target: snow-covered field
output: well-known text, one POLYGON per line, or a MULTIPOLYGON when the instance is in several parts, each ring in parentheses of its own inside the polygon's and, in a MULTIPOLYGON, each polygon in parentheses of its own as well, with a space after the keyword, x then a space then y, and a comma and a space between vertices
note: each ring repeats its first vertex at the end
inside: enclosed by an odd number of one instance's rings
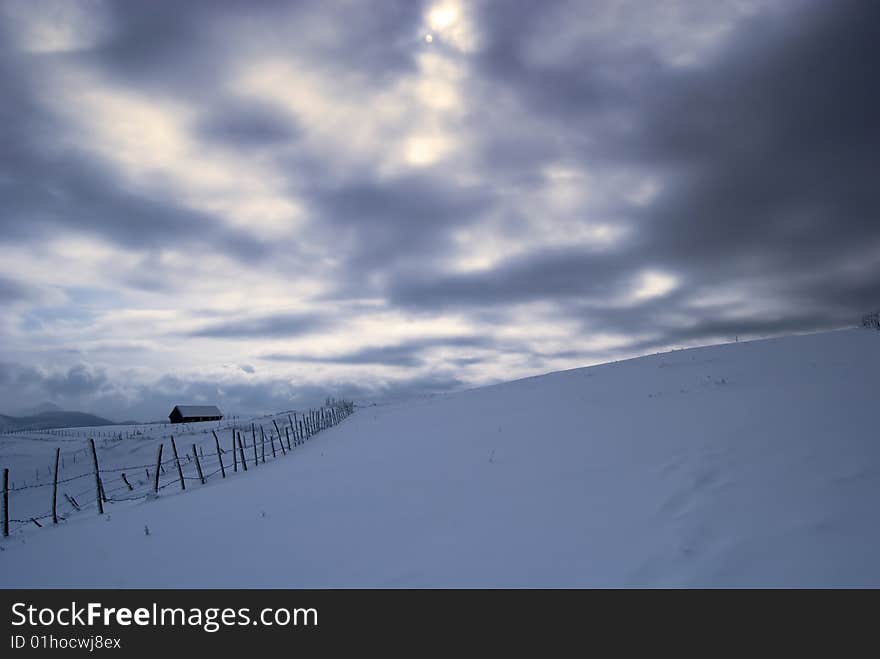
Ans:
MULTIPOLYGON (((285 457, 229 479, 191 485, 185 494, 166 487, 157 499, 110 505, 104 517, 85 510, 54 528, 27 528, 5 541, 0 556, 0 585, 7 587, 138 587, 549 586, 880 586, 880 452, 878 390, 880 332, 858 329, 687 350, 552 374, 461 393, 364 408, 285 457)), ((154 458, 156 441, 130 438, 114 443, 119 460, 154 458)), ((39 452, 14 447, 14 469, 39 452)))
POLYGON ((221 477, 214 436, 220 441, 225 464, 233 470, 233 432, 241 433, 247 461, 252 460, 254 443, 261 459, 264 446, 271 460, 272 452, 269 436, 273 436, 275 450, 280 455, 277 439, 276 424, 286 441, 292 423, 301 424, 302 417, 293 410, 270 416, 238 417, 220 421, 177 424, 163 423, 26 431, 0 434, 0 467, 10 468, 10 531, 15 535, 36 531, 38 525, 51 523, 52 488, 56 447, 60 448, 57 502, 57 514, 69 520, 82 512, 97 510, 94 464, 89 439, 94 439, 105 494, 109 501, 108 511, 116 504, 142 498, 153 490, 158 445, 163 445, 160 485, 163 491, 179 482, 170 441, 173 436, 177 446, 186 484, 199 479, 193 455, 193 446, 198 450, 205 478, 221 477))

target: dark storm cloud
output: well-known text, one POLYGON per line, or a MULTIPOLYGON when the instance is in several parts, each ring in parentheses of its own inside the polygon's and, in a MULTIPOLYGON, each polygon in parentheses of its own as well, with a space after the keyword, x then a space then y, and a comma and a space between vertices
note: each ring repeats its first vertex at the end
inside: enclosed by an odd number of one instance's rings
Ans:
MULTIPOLYGON (((520 97, 533 112, 545 120, 586 121, 613 117, 625 110, 629 115, 635 108, 628 106, 638 96, 638 83, 660 72, 660 66, 656 54, 646 47, 630 47, 619 44, 619 35, 603 31, 597 33, 586 29, 608 8, 607 3, 581 2, 561 2, 549 5, 522 0, 513 2, 480 2, 480 22, 484 27, 485 44, 476 61, 479 73, 493 81, 502 83, 506 89, 520 97), (530 47, 541 40, 556 38, 560 31, 578 31, 577 38, 571 39, 564 56, 551 64, 535 62, 530 47)), ((595 139, 596 135, 569 131, 567 136, 578 141, 595 139)))
MULTIPOLYGON (((608 254, 580 255, 562 249, 556 254, 529 253, 477 274, 453 275, 426 272, 416 281, 394 280, 389 290, 396 303, 426 309, 462 309, 535 300, 560 302, 581 296, 604 296, 609 305, 595 304, 586 314, 592 325, 622 332, 653 329, 672 341, 749 330, 772 333, 850 324, 862 310, 880 305, 876 254, 880 252, 880 195, 875 163, 880 136, 880 88, 874 82, 873 52, 880 34, 880 5, 858 1, 793 6, 790 11, 763 12, 736 28, 725 49, 693 68, 669 67, 647 49, 617 46, 614 34, 575 41, 567 57, 551 66, 533 64, 523 46, 548 13, 527 2, 517 11, 500 11, 492 4, 484 14, 487 44, 477 60, 481 74, 519 97, 538 126, 571 139, 562 154, 575 154, 585 167, 625 167, 660 177, 661 194, 642 208, 620 203, 618 213, 633 223, 633 240, 608 254), (710 291, 713 285, 728 285, 760 294, 769 288, 780 293, 778 309, 757 312, 743 324, 703 321, 681 295, 661 302, 664 311, 690 314, 694 321, 690 329, 678 329, 651 312, 652 301, 633 307, 622 323, 614 301, 643 267, 676 273, 683 288, 710 291)), ((530 167, 548 159, 548 153, 523 141, 518 161, 530 167)), ((590 3, 575 3, 574 14, 589 18, 590 3)), ((516 148, 492 142, 485 149, 516 148)))
POLYGON ((266 354, 262 359, 281 362, 332 363, 338 364, 404 366, 418 366, 422 361, 418 354, 419 350, 407 344, 368 348, 335 356, 318 357, 305 354, 299 355, 280 353, 266 354))
POLYGON ((514 304, 542 300, 564 300, 571 297, 617 296, 624 292, 632 274, 628 269, 629 264, 615 251, 580 249, 554 249, 533 252, 518 258, 509 260, 499 267, 487 271, 441 277, 426 275, 418 279, 413 278, 396 284, 392 291, 391 299, 397 304, 426 309, 453 307, 514 304))
POLYGON ((292 120, 277 110, 242 100, 210 109, 203 117, 196 129, 199 135, 208 142, 222 143, 231 147, 244 148, 283 144, 295 138, 299 133, 292 120))
POLYGON ((834 319, 828 314, 805 314, 790 312, 784 315, 769 315, 763 318, 755 317, 740 320, 734 319, 729 320, 712 318, 699 320, 686 328, 675 330, 675 338, 681 341, 698 340, 708 336, 734 338, 738 336, 748 336, 798 332, 807 327, 817 330, 827 330, 835 327, 834 319))
MULTIPOLYGON (((61 231, 93 235, 135 250, 188 245, 209 249, 249 263, 266 262, 269 256, 278 257, 277 249, 247 229, 232 228, 220 216, 187 208, 174 194, 138 193, 114 167, 90 153, 59 146, 70 129, 47 109, 42 79, 46 66, 67 61, 101 70, 123 90, 128 88, 147 93, 156 90, 198 107, 192 134, 206 144, 241 149, 294 142, 301 130, 277 110, 253 99, 231 97, 225 87, 230 68, 254 49, 254 41, 276 53, 305 54, 330 77, 335 67, 344 72, 359 71, 384 84, 413 68, 412 40, 423 9, 417 2, 386 2, 376 7, 354 4, 343 11, 318 2, 273 2, 101 3, 109 11, 107 36, 83 52, 42 57, 13 50, 14 34, 5 34, 0 50, 0 120, 0 200, 0 227, 6 239, 30 244, 61 231), (307 28, 316 21, 339 32, 339 39, 314 40, 307 28), (291 39, 292 28, 306 31, 291 39)), ((120 279, 134 288, 158 293, 174 290, 169 275, 153 268, 149 273, 120 279)), ((378 258, 397 249, 393 226, 373 223, 378 258)), ((333 170, 332 162, 302 162, 309 187, 328 183, 321 173, 333 170)), ((399 210, 406 183, 386 191, 386 204, 399 210)), ((423 184, 411 187, 412 194, 427 194, 429 203, 439 197, 423 184)), ((470 202, 464 193, 444 205, 454 211, 470 202)), ((333 191, 318 194, 322 206, 333 191)), ((341 190, 340 203, 351 197, 341 190)), ((362 191, 371 184, 356 183, 362 191)), ((418 221, 411 213, 406 221, 418 221)))
POLYGON ((875 83, 872 55, 880 30, 880 7, 875 3, 824 3, 796 23, 779 22, 764 26, 758 19, 743 28, 743 36, 713 69, 670 80, 669 88, 656 97, 634 150, 638 157, 679 172, 672 187, 646 214, 650 216, 658 248, 674 259, 693 259, 785 271, 839 262, 863 244, 880 245, 880 224, 876 220, 880 205, 875 168, 876 146, 880 140, 880 89, 875 83))
POLYGON ((786 308, 773 310, 778 317, 774 332, 799 329, 818 329, 852 322, 861 312, 879 305, 876 254, 880 252, 880 192, 877 187, 876 146, 880 141, 880 88, 875 84, 872 57, 880 32, 880 4, 843 2, 821 4, 801 21, 764 24, 757 20, 742 29, 743 37, 713 70, 674 80, 654 104, 635 151, 640 157, 670 168, 673 184, 645 213, 642 224, 651 231, 650 251, 689 270, 690 278, 707 284, 763 276, 763 285, 785 289, 786 308))
POLYGON ((216 217, 188 209, 170 201, 129 192, 121 186, 117 176, 102 165, 89 161, 87 155, 66 153, 53 155, 31 153, 12 162, 0 162, 0 174, 4 174, 4 184, 0 185, 4 206, 0 211, 0 226, 7 236, 24 240, 45 237, 58 230, 79 232, 109 240, 133 250, 160 247, 174 240, 177 244, 211 245, 234 258, 248 261, 271 253, 271 247, 246 231, 224 228, 216 217))
POLYGON ((270 247, 249 232, 224 227, 217 216, 192 210, 169 198, 136 192, 122 180, 120 173, 90 153, 62 145, 69 130, 38 101, 43 60, 36 56, 18 53, 0 45, 0 126, 0 231, 6 241, 32 242, 63 231, 93 235, 132 249, 162 246, 173 240, 179 244, 209 244, 235 258, 250 260, 269 254, 270 247))
POLYGON ((347 364, 352 365, 377 365, 411 367, 421 365, 424 361, 423 352, 440 347, 471 348, 488 348, 494 345, 492 341, 486 337, 471 336, 436 338, 405 341, 397 344, 375 347, 370 347, 337 355, 325 356, 302 355, 281 353, 267 354, 260 358, 271 361, 278 361, 347 364))
POLYGON ((492 206, 491 191, 474 186, 464 186, 434 175, 413 175, 388 178, 368 178, 315 186, 302 191, 333 243, 346 252, 345 268, 351 285, 358 286, 365 272, 376 268, 389 269, 401 262, 417 260, 422 265, 445 254, 451 247, 451 231, 478 220, 481 213, 492 206))
POLYGON ((113 36, 91 51, 87 56, 110 74, 123 81, 189 93, 196 81, 201 90, 210 93, 224 77, 238 52, 237 47, 243 39, 247 48, 266 47, 277 54, 306 55, 330 73, 335 69, 347 72, 357 71, 381 80, 413 69, 412 42, 422 15, 422 2, 410 0, 389 0, 379 3, 327 3, 320 0, 272 0, 257 2, 195 0, 183 3, 167 0, 142 3, 114 0, 108 3, 113 17, 113 36))
POLYGON ((198 329, 187 332, 185 336, 201 338, 246 339, 253 338, 280 338, 297 336, 310 333, 326 324, 327 320, 317 315, 293 312, 282 313, 231 319, 215 322, 198 329))

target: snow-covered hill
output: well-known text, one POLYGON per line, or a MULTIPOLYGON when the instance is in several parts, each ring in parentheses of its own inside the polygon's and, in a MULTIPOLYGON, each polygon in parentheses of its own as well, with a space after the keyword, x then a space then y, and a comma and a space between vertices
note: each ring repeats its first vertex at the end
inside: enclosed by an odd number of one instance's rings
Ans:
POLYGON ((290 456, 233 478, 111 511, 103 517, 82 514, 60 525, 8 539, 0 556, 0 585, 7 587, 61 586, 154 587, 492 586, 880 586, 880 440, 879 429, 880 332, 849 330, 680 351, 548 375, 460 393, 361 409, 290 456))

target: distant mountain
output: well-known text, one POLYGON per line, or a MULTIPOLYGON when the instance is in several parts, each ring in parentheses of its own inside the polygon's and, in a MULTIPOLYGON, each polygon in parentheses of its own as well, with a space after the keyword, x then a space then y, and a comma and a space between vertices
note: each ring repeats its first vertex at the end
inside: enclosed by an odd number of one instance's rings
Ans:
POLYGON ((113 421, 94 415, 76 411, 69 411, 58 410, 54 411, 47 411, 37 414, 25 416, 17 416, 0 415, 0 431, 21 430, 25 429, 32 430, 73 427, 87 427, 111 425, 115 425, 113 421))
POLYGON ((32 408, 28 408, 21 410, 17 410, 16 416, 25 417, 35 416, 49 412, 60 412, 64 411, 63 408, 51 402, 44 402, 32 408))

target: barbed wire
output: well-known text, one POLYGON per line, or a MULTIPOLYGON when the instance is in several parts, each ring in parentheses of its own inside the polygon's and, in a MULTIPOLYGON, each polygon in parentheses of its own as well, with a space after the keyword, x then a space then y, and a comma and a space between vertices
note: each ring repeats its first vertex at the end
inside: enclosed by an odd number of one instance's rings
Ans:
MULTIPOLYGON (((279 459, 318 434, 341 423, 356 410, 356 406, 336 407, 337 415, 327 414, 322 418, 317 410, 306 413, 293 411, 258 418, 272 420, 276 433, 266 432, 262 425, 260 440, 255 439, 257 424, 252 422, 250 426, 236 425, 203 430, 204 434, 216 430, 233 430, 233 448, 204 451, 202 445, 194 444, 199 449, 194 453, 186 452, 159 462, 98 469, 98 493, 103 503, 122 503, 155 497, 158 492, 181 483, 181 475, 160 484, 148 475, 158 464, 163 473, 166 466, 179 464, 180 470, 192 464, 194 458, 204 471, 201 476, 182 475, 184 481, 199 481, 206 485, 210 479, 220 473, 234 473, 279 459), (122 484, 107 489, 100 475, 130 472, 145 468, 149 481, 133 478, 134 484, 123 478, 122 484), (260 453, 253 458, 245 453, 244 459, 239 459, 239 452, 253 453, 258 449, 260 453), (216 463, 217 468, 205 473, 206 462, 212 466, 216 463), (227 464, 221 457, 233 454, 233 460, 227 464), (131 492, 128 496, 112 496, 124 490, 131 492), (278 427, 277 420, 283 420, 284 435, 278 427), (273 452, 268 457, 266 443, 273 452), (294 423, 290 414, 299 415, 294 423), (281 451, 275 451, 276 440, 281 451)), ((94 509, 97 505, 95 485, 71 494, 62 488, 61 495, 67 499, 58 503, 68 509, 54 514, 59 521, 65 521, 74 513, 94 509), (93 494, 91 500, 82 498, 93 494)), ((94 470, 50 482, 32 484, 9 488, 8 493, 64 485, 82 479, 96 476, 94 470)), ((52 511, 24 519, 8 518, 11 533, 31 524, 42 526, 39 521, 53 517, 52 511)), ((80 442, 83 438, 68 439, 53 435, 44 439, 48 441, 61 441, 80 442)), ((103 440, 119 440, 118 435, 103 440)), ((16 438, 29 440, 35 438, 17 436, 16 438)), ((175 437, 169 434, 160 439, 175 437)), ((135 434, 122 438, 132 438, 135 434)))
MULTIPOLYGON (((53 486, 55 482, 44 483, 20 486, 8 489, 8 493, 30 489, 32 489, 53 486)), ((86 473, 64 479, 60 479, 56 482, 59 485, 86 477, 94 475, 93 471, 92 473, 86 473)))
MULTIPOLYGON (((95 472, 87 472, 75 476, 51 482, 33 484, 9 488, 8 492, 47 487, 57 484, 61 484, 87 477, 93 476, 95 472)), ((98 473, 119 473, 141 469, 155 468, 157 462, 152 462, 143 464, 109 468, 100 468, 98 473)), ((298 441, 292 441, 286 450, 293 450, 293 447, 301 445, 305 441, 315 436, 321 430, 317 430, 311 435, 300 437, 298 441)), ((201 452, 198 458, 213 457, 220 455, 228 455, 232 450, 225 451, 221 448, 219 455, 216 451, 201 452)), ((173 457, 157 463, 161 466, 172 465, 177 461, 173 457)), ((283 440, 278 435, 274 435, 269 438, 270 445, 277 441, 281 444, 283 440)), ((249 444, 243 440, 241 447, 245 449, 253 449, 257 443, 249 444)), ((183 458, 189 459, 192 454, 186 453, 183 458)), ((261 451, 265 443, 262 439, 260 443, 261 451)), ((327 429, 334 426, 327 426, 327 429)))

